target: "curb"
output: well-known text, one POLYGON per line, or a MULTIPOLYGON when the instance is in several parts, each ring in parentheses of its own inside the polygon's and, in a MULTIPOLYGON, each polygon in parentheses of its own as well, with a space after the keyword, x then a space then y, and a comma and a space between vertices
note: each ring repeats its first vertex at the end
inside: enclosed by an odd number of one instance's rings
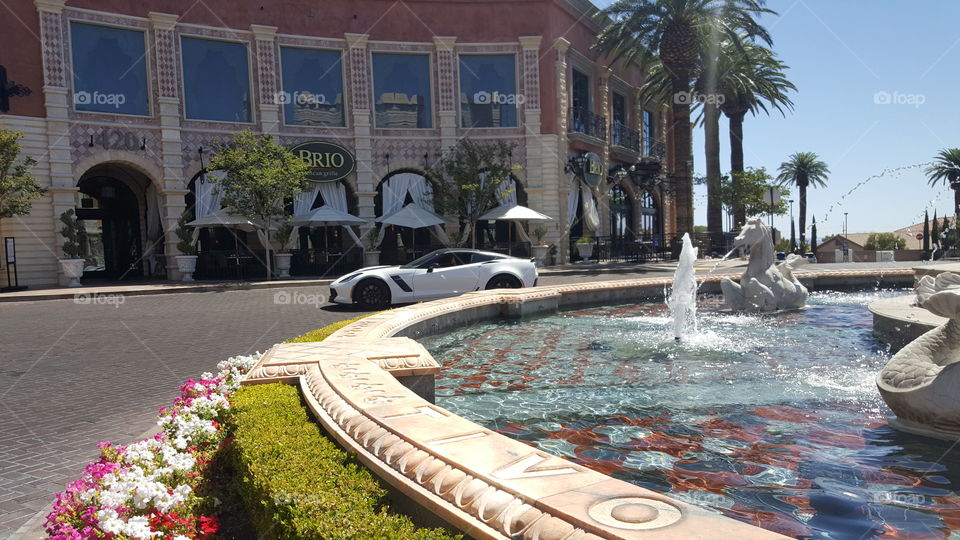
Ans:
POLYGON ((279 288, 304 287, 327 287, 335 280, 331 279, 255 282, 223 283, 200 284, 194 285, 172 285, 148 289, 114 290, 99 290, 95 287, 86 288, 82 287, 57 289, 57 292, 44 293, 45 289, 37 290, 38 294, 13 296, 0 294, 0 303, 7 302, 24 302, 53 300, 72 299, 80 295, 106 295, 139 296, 186 293, 221 292, 279 288))

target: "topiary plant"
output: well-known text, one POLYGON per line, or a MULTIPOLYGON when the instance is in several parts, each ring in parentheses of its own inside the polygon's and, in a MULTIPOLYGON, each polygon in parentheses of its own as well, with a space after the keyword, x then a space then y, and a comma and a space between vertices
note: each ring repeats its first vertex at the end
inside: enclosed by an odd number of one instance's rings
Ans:
POLYGON ((275 231, 273 236, 278 244, 278 252, 285 253, 289 251, 288 243, 290 242, 294 227, 290 221, 284 221, 282 225, 275 231))
POLYGON ((192 256, 197 254, 197 250, 193 238, 193 227, 186 225, 193 220, 193 212, 187 209, 178 219, 177 223, 176 234, 178 238, 177 249, 184 255, 192 256))
POLYGON ((532 233, 536 241, 537 245, 543 245, 543 241, 547 233, 547 229, 541 225, 533 229, 532 233))
POLYGON ((66 241, 62 246, 62 250, 66 259, 78 259, 82 258, 81 243, 85 232, 78 218, 76 217, 74 209, 71 208, 61 214, 59 219, 63 224, 60 233, 66 241))

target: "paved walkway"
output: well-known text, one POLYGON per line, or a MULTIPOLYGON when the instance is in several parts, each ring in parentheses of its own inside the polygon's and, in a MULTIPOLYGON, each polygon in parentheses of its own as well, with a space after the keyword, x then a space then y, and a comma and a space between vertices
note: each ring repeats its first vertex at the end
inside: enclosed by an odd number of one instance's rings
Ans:
MULTIPOLYGON (((180 383, 205 371, 214 371, 216 363, 229 356, 263 350, 290 337, 362 313, 354 309, 322 303, 328 289, 318 282, 269 284, 270 288, 222 289, 186 294, 169 284, 150 284, 152 290, 169 294, 132 295, 134 291, 107 287, 83 288, 87 302, 73 300, 74 289, 67 291, 68 299, 26 300, 0 304, 0 538, 5 538, 51 502, 53 495, 78 476, 84 464, 97 455, 96 443, 102 440, 128 444, 152 428, 156 408, 171 404, 180 383)), ((672 275, 673 264, 653 264, 618 268, 584 265, 543 272, 542 285, 672 275)), ((817 269, 881 268, 872 262, 851 264, 817 265, 817 269)), ((716 273, 742 273, 742 262, 727 261, 716 273)), ((713 269, 714 261, 697 262, 700 275, 713 269)), ((910 263, 887 263, 882 267, 910 267, 910 263)))

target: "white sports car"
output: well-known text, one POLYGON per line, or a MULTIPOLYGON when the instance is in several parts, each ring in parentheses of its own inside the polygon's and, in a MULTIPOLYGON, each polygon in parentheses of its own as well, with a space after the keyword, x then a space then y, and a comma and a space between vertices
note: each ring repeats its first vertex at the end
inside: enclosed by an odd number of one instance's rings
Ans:
POLYGON ((369 309, 381 308, 391 304, 433 300, 485 289, 533 287, 536 283, 538 274, 534 263, 530 260, 495 253, 469 249, 439 249, 402 266, 385 266, 367 267, 340 277, 330 285, 330 302, 356 304, 369 309))

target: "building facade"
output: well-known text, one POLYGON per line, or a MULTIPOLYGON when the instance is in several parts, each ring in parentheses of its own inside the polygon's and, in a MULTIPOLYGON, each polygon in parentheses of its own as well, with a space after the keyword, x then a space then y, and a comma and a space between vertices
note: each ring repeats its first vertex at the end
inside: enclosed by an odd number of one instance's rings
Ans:
MULTIPOLYGON (((429 192, 428 167, 461 138, 507 141, 515 146, 510 159, 520 167, 515 180, 518 201, 555 219, 546 224, 546 242, 557 245, 557 260, 567 259, 571 240, 585 236, 666 244, 675 230, 676 208, 668 188, 666 107, 647 107, 637 98, 642 75, 635 69, 610 69, 590 48, 598 29, 591 20, 593 5, 581 0, 546 0, 446 2, 433 1, 330 0, 319 4, 297 0, 281 4, 215 1, 190 6, 170 1, 39 0, 15 2, 0 26, 0 60, 10 79, 33 90, 29 96, 11 98, 9 111, 0 112, 0 127, 23 132, 24 153, 38 160, 34 174, 48 190, 29 215, 0 221, 0 237, 15 237, 20 284, 45 285, 59 282, 57 257, 62 256, 59 215, 73 208, 96 244, 86 275, 111 279, 146 277, 177 279, 175 223, 187 208, 211 204, 202 175, 213 145, 244 129, 270 134, 289 147, 323 141, 345 149, 357 164, 348 175, 297 204, 307 209, 326 202, 370 221, 429 192)), ((350 237, 365 238, 370 224, 352 230, 350 237)))

